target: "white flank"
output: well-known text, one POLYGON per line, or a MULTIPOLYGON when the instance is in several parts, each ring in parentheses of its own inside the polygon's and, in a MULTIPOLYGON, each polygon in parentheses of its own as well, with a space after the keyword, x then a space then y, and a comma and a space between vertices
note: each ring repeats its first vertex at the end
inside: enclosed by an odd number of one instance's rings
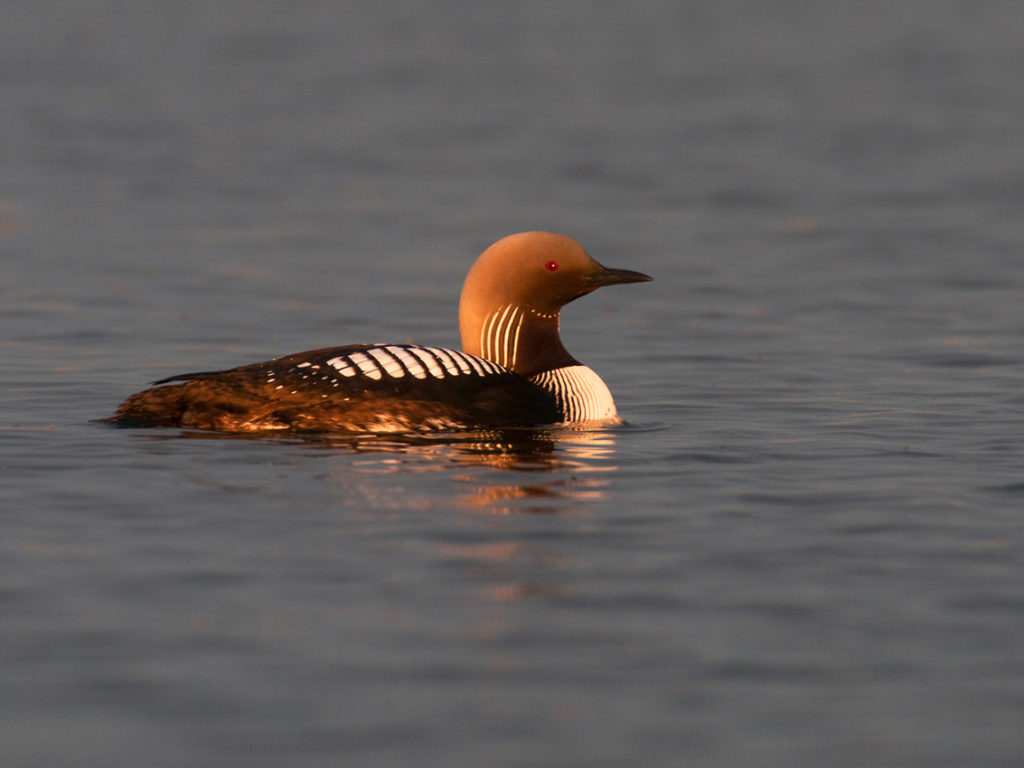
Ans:
POLYGON ((569 366, 545 372, 531 377, 531 381, 552 393, 555 397, 563 419, 563 423, 617 420, 617 411, 611 393, 598 375, 589 366, 579 366, 569 366))

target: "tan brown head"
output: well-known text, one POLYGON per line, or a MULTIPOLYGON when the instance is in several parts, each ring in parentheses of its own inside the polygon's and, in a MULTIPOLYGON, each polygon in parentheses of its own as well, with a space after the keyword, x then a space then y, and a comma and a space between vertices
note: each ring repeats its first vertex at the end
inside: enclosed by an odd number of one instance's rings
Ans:
POLYGON ((495 243, 482 253, 467 275, 461 294, 459 316, 463 350, 486 358, 526 376, 577 363, 563 347, 558 333, 559 311, 565 304, 602 286, 652 280, 648 275, 628 270, 607 268, 597 262, 571 237, 546 232, 525 232, 507 237, 495 243))

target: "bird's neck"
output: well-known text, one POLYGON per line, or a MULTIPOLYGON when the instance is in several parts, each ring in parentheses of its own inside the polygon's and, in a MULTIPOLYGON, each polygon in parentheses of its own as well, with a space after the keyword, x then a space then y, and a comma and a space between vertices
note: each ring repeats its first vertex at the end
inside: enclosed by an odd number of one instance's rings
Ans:
POLYGON ((579 364, 565 349, 560 339, 558 311, 548 314, 511 304, 506 304, 478 314, 460 316, 460 323, 463 351, 481 356, 526 377, 557 368, 579 364))

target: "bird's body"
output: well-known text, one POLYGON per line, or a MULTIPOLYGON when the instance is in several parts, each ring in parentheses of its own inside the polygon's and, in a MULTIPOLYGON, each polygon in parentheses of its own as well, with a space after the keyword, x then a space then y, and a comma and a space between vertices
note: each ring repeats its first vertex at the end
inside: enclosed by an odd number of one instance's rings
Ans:
POLYGON ((626 270, 609 270, 596 263, 575 241, 560 235, 532 231, 503 239, 483 253, 467 276, 459 306, 463 351, 404 344, 365 344, 314 350, 228 370, 172 376, 125 400, 109 421, 127 426, 178 427, 236 432, 278 430, 345 432, 384 432, 528 426, 566 422, 616 422, 618 418, 612 396, 597 374, 571 357, 561 344, 558 332, 558 311, 562 305, 602 285, 649 280, 648 276, 626 270))

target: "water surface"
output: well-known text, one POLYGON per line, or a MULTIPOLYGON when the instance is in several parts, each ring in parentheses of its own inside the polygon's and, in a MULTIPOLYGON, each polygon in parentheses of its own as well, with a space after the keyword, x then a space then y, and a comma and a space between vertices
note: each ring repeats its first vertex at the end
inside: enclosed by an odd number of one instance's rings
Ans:
POLYGON ((1024 756, 1022 343, 1024 339, 1023 13, 1016 3, 905 2, 892 6, 797 3, 647 3, 597 11, 588 4, 288 6, 266 3, 38 3, 9 11, 0 32, 3 170, 0 174, 0 703, 4 765, 816 765, 1013 766, 1024 756), (252 438, 113 428, 95 421, 151 380, 330 345, 376 341, 457 345, 456 304, 462 278, 478 252, 504 234, 535 227, 575 235, 601 263, 649 272, 656 282, 601 290, 563 312, 565 346, 604 376, 629 424, 605 431, 545 430, 398 438, 252 438))

